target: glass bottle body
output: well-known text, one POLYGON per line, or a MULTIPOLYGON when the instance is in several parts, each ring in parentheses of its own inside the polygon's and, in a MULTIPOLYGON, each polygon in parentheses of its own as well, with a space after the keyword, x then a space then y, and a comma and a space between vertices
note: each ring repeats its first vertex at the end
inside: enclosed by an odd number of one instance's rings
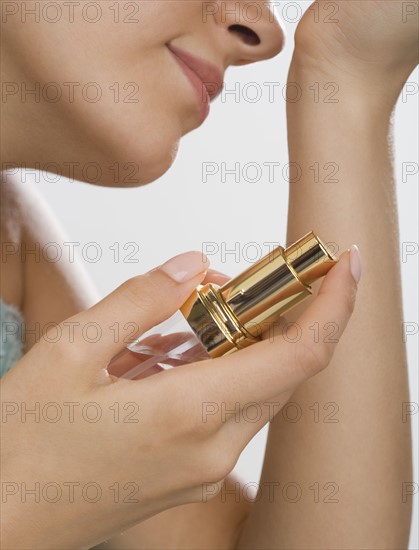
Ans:
POLYGON ((113 359, 108 368, 109 373, 127 379, 137 379, 188 363, 191 363, 211 358, 209 354, 186 320, 180 310, 165 321, 145 333, 138 339, 129 345, 126 349, 113 359))

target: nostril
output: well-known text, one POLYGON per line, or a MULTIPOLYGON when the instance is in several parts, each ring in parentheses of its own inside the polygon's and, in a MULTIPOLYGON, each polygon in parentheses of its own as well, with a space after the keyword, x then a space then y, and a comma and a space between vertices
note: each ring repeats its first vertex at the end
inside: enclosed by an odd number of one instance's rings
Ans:
POLYGON ((236 24, 229 26, 228 30, 232 33, 238 35, 242 39, 245 44, 254 46, 259 45, 261 41, 258 35, 254 31, 247 27, 239 24, 236 24))

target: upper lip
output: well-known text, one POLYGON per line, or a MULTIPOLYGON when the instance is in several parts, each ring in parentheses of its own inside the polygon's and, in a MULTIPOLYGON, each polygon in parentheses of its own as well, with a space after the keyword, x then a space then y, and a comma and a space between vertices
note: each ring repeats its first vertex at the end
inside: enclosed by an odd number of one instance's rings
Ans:
POLYGON ((215 99, 221 92, 223 87, 223 73, 213 64, 205 60, 196 57, 189 53, 170 44, 166 45, 172 53, 183 61, 199 78, 202 82, 206 90, 211 101, 215 99))

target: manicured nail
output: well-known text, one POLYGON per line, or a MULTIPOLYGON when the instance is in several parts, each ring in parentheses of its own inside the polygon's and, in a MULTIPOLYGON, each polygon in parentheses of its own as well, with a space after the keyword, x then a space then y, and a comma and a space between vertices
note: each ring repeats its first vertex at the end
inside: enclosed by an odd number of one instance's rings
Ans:
POLYGON ((209 267, 209 261, 203 253, 196 251, 193 252, 189 252, 178 255, 164 263, 159 269, 165 273, 175 281, 181 283, 188 281, 194 278, 198 275, 207 271, 209 267))
POLYGON ((359 250, 356 244, 350 247, 350 267, 352 275, 357 284, 359 283, 361 276, 362 270, 362 266, 360 254, 359 250))

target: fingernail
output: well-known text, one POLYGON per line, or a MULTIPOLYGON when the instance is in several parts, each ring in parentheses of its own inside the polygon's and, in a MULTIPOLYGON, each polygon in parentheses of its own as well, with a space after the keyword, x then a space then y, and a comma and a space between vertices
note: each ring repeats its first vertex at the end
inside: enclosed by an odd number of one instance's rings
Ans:
POLYGON ((362 270, 362 266, 360 254, 359 250, 356 244, 350 247, 350 267, 352 275, 357 284, 359 283, 361 276, 362 270))
POLYGON ((203 253, 196 251, 192 252, 189 252, 178 255, 164 263, 159 269, 165 273, 175 281, 180 283, 188 281, 194 278, 198 275, 207 271, 209 266, 209 261, 203 253))

